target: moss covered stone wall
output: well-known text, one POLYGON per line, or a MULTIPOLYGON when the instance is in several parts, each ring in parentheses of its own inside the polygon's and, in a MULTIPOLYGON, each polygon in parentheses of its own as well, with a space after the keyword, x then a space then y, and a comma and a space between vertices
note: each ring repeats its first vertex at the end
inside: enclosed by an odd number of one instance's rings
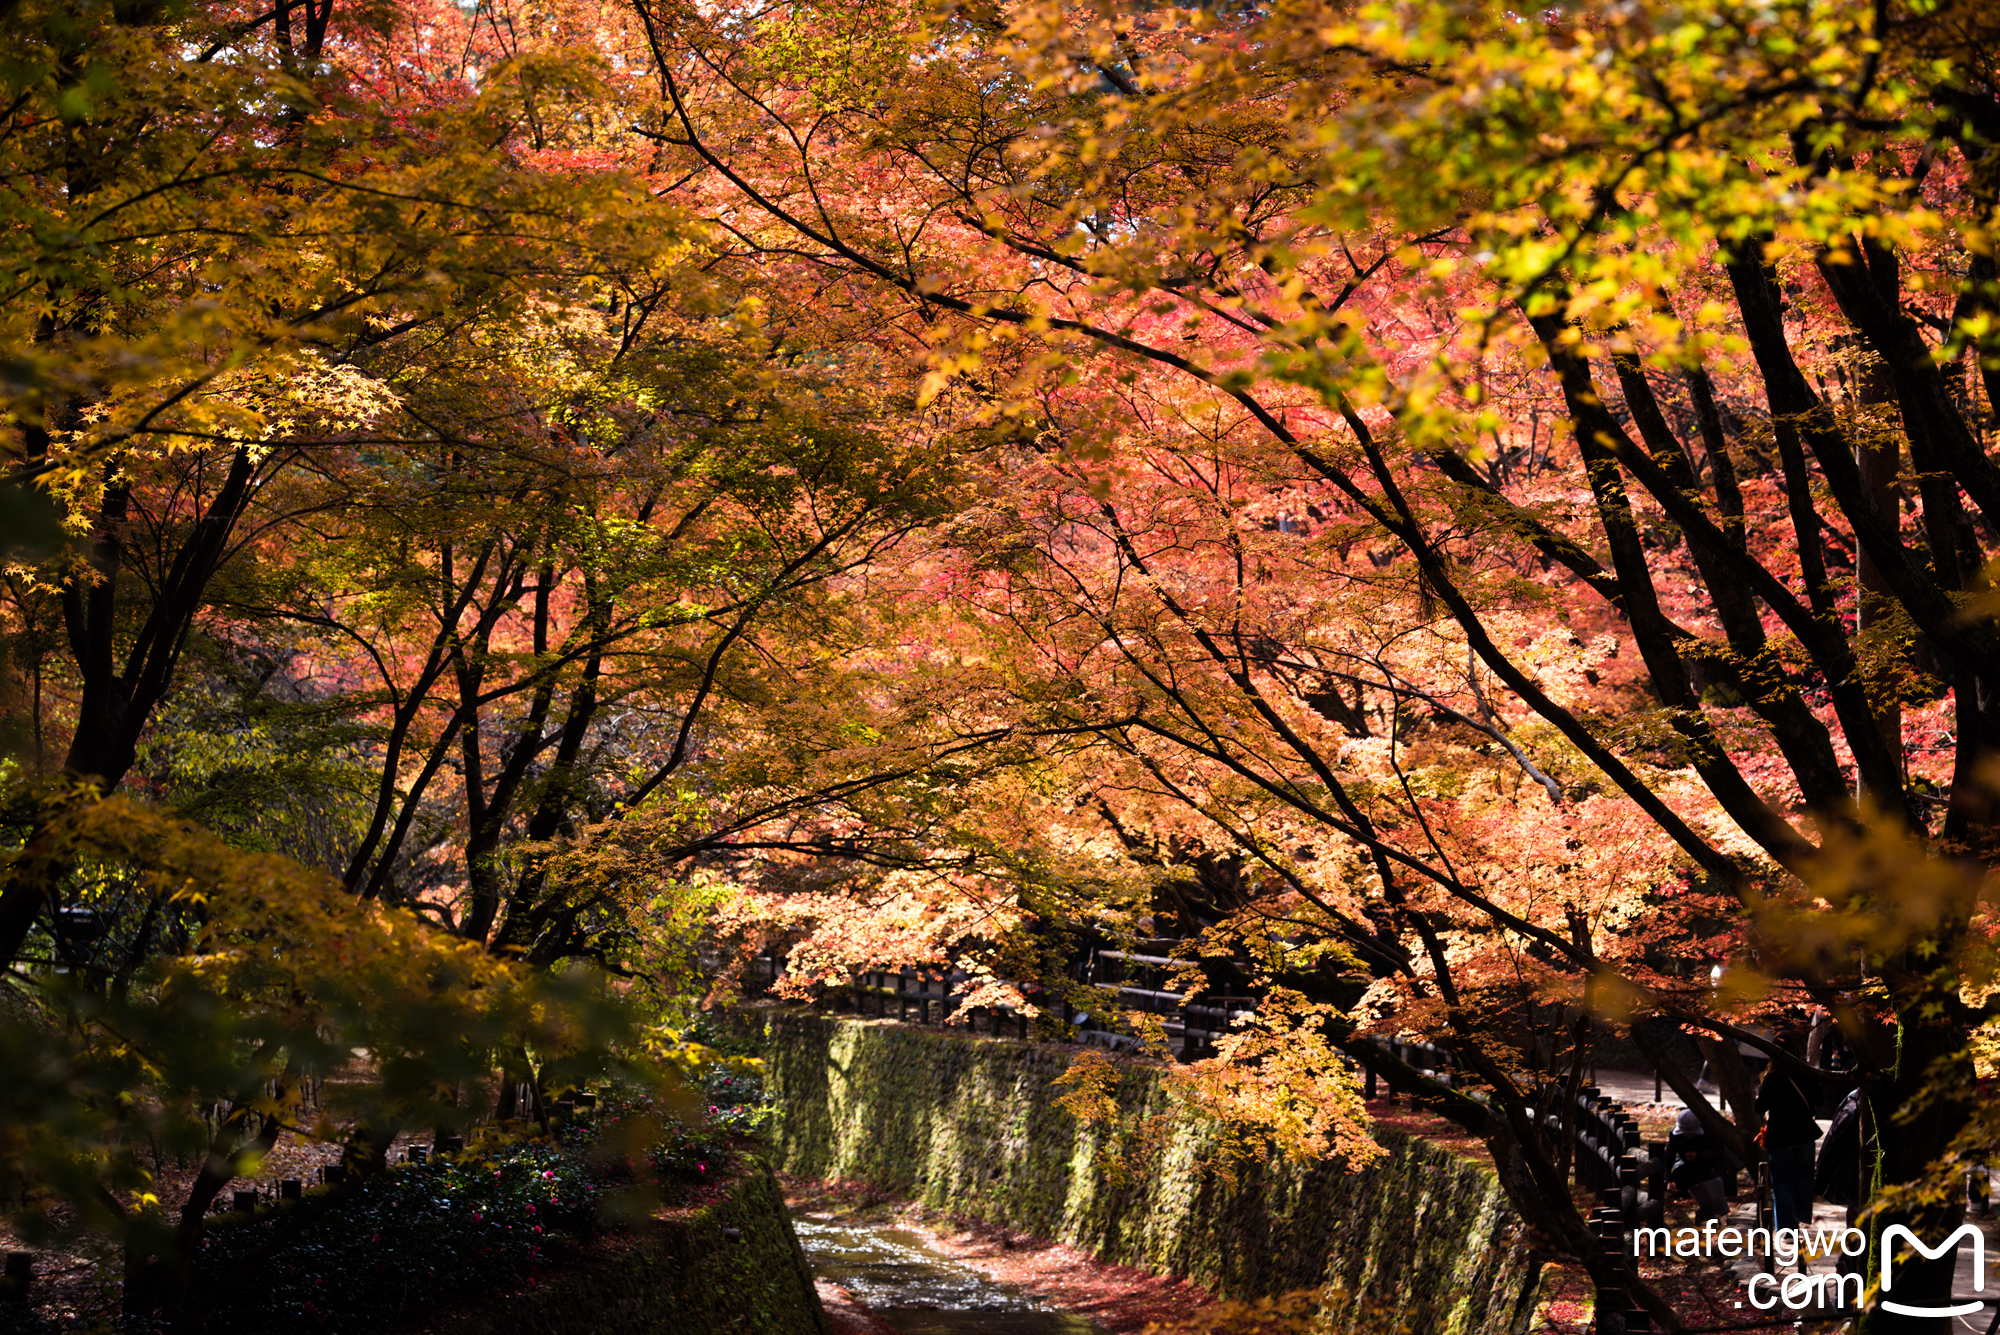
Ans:
POLYGON ((776 1182, 767 1166, 754 1162, 731 1183, 729 1196, 685 1218, 656 1222, 581 1257, 534 1290, 435 1325, 436 1335, 828 1335, 829 1326, 776 1182))
POLYGON ((777 1009, 740 1012, 741 1023, 763 1030, 768 1085, 779 1107, 774 1149, 780 1168, 806 1177, 860 1181, 929 1206, 1058 1239, 1110 1261, 1183 1276, 1226 1297, 1251 1298, 1329 1285, 1320 1325, 1333 1333, 1408 1328, 1447 1335, 1488 1335, 1525 1329, 1540 1268, 1517 1242, 1517 1229, 1491 1170, 1418 1139, 1383 1128, 1388 1157, 1355 1174, 1334 1163, 1250 1162, 1223 1175, 1213 1126, 1172 1109, 1157 1067, 1134 1061, 1123 1071, 1118 1096, 1127 1128, 1154 1126, 1149 1148, 1126 1157, 1060 1108, 1054 1080, 1071 1062, 1072 1050, 777 1009), (1139 1171, 1120 1171, 1116 1163, 1137 1158, 1139 1171))

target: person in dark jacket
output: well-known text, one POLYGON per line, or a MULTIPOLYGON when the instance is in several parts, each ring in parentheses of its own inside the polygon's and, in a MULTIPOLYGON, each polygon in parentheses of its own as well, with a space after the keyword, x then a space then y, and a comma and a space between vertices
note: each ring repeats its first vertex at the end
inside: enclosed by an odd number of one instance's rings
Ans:
POLYGON ((1765 1148, 1770 1163, 1773 1189, 1773 1228, 1799 1229, 1811 1222, 1814 1181, 1814 1144, 1822 1134, 1813 1114, 1815 1099, 1803 1086, 1800 1078, 1775 1063, 1763 1081, 1755 1105, 1766 1121, 1765 1148))

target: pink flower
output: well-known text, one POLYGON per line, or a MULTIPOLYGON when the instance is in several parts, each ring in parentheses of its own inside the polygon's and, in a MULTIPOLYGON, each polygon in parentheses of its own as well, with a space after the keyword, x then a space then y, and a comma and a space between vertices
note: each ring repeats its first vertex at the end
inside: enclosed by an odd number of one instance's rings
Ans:
POLYGON ((543 1228, 539 1224, 534 1226, 532 1231, 538 1234, 543 1232, 543 1228))
POLYGON ((555 1176, 553 1170, 544 1170, 541 1175, 546 1180, 552 1180, 555 1176))
POLYGON ((697 1166, 697 1172, 706 1172, 706 1164, 698 1161, 697 1166))
POLYGON ((536 1212, 534 1204, 528 1204, 525 1208, 528 1214, 532 1215, 536 1212))
POLYGON ((476 1210, 472 1212, 472 1218, 474 1222, 481 1222, 483 1219, 483 1214, 476 1210))

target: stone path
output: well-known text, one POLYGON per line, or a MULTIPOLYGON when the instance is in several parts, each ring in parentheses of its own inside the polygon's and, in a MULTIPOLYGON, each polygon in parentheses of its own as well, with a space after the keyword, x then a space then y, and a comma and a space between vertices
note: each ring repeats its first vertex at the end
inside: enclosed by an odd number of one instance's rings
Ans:
MULTIPOLYGON (((1967 1221, 1979 1227, 1985 1238, 1984 1253, 1987 1259, 1984 1290, 1978 1287, 1974 1248, 1961 1243, 1957 1253, 1957 1272, 1953 1288, 1955 1304, 1980 1299, 1985 1303, 1980 1312, 1954 1319, 1951 1335, 1991 1335, 1996 1312, 2000 1312, 2000 1268, 1995 1249, 2000 1242, 2000 1220, 1968 1217, 1967 1221)), ((1837 1236, 1846 1226, 1844 1209, 1816 1200, 1810 1230, 1837 1236)), ((1727 1224, 1743 1231, 1755 1226, 1755 1203, 1745 1200, 1733 1207, 1727 1224)), ((1803 1260, 1801 1270, 1811 1275, 1831 1275, 1838 1272, 1838 1258, 1832 1256, 1803 1260)), ((1739 1260, 1724 1267, 1741 1283, 1771 1263, 1739 1260)), ((1733 1303, 1748 1318, 1752 1313, 1752 1305, 1739 1294, 1733 1303)), ((1788 1271, 1780 1266, 1776 1272, 1781 1276, 1788 1271)))
MULTIPOLYGON (((1979 1225, 1985 1237, 1985 1289, 1978 1288, 1974 1249, 1962 1243, 1958 1250, 1958 1268, 1952 1296, 1960 1302, 1981 1299, 1985 1305, 1979 1313, 1954 1319, 1952 1335, 1996 1335, 1995 1318, 2000 1311, 2000 1218, 1977 1219, 1968 1215, 1968 1222, 1979 1225)), ((1655 1076, 1650 1072, 1599 1069, 1595 1075, 1598 1088, 1632 1110, 1647 1106, 1675 1110, 1687 1106, 1669 1086, 1660 1088, 1660 1100, 1655 1101, 1655 1076)), ((1840 1207, 1816 1200, 1811 1228, 1837 1233, 1845 1227, 1845 1211, 1840 1207)), ((1730 1223, 1744 1230, 1754 1225, 1755 1204, 1745 1201, 1733 1208, 1730 1223)), ((1809 1274, 1835 1273, 1838 1260, 1830 1257, 1809 1261, 1809 1274)), ((1740 1262, 1730 1268, 1743 1280, 1756 1272, 1756 1266, 1740 1262)), ((1747 1314, 1752 1310, 1746 1301, 1742 1310, 1747 1314)), ((1829 1124, 1825 1118, 1820 1121, 1823 1131, 1829 1124)))
POLYGON ((1659 1084, 1660 1099, 1655 1101, 1656 1078, 1652 1072, 1623 1071, 1600 1068, 1595 1072, 1595 1082, 1599 1090, 1629 1108, 1651 1105, 1666 1108, 1679 1109, 1686 1106, 1670 1086, 1659 1084))

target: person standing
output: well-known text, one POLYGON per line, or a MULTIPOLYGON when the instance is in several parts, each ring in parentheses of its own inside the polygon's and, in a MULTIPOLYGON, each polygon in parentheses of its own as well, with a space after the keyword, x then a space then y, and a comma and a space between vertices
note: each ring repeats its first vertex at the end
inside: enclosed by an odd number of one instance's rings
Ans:
POLYGON ((1773 1228, 1800 1229, 1810 1225, 1814 1195, 1815 1143, 1822 1133, 1813 1114, 1816 1100, 1796 1075, 1775 1063, 1763 1081, 1755 1105, 1766 1121, 1764 1144, 1770 1164, 1773 1193, 1773 1228))

